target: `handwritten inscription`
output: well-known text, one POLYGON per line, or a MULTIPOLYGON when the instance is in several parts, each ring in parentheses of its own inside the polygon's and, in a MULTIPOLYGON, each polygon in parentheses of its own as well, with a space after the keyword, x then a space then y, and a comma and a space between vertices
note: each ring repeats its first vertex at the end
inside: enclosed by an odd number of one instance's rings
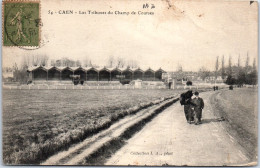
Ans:
POLYGON ((154 9, 155 7, 155 5, 154 4, 150 4, 150 6, 147 2, 146 4, 143 4, 143 8, 147 8, 151 7, 149 8, 154 9))

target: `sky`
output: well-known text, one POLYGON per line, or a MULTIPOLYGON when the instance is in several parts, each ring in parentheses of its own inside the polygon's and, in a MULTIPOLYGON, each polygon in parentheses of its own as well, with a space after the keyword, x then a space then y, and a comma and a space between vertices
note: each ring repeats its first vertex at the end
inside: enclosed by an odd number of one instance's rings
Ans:
POLYGON ((15 62, 20 65, 24 56, 31 57, 35 55, 46 55, 51 59, 59 59, 65 57, 76 60, 83 60, 88 59, 99 66, 103 66, 107 65, 109 57, 119 57, 129 60, 136 60, 141 68, 146 68, 150 67, 154 69, 162 68, 167 71, 174 71, 180 66, 186 71, 197 71, 199 68, 204 67, 210 70, 214 70, 217 56, 225 58, 225 63, 227 66, 229 56, 231 56, 233 64, 237 63, 238 56, 240 55, 241 63, 243 65, 248 54, 250 58, 250 64, 252 64, 254 58, 257 58, 258 16, 258 6, 257 1, 250 5, 249 1, 217 1, 213 0, 205 1, 201 0, 183 1, 156 1, 152 0, 146 1, 149 5, 154 4, 155 9, 143 9, 143 5, 144 1, 128 0, 124 1, 112 0, 105 1, 103 0, 92 1, 74 0, 43 0, 41 3, 41 17, 43 25, 41 28, 41 45, 38 49, 30 50, 14 47, 3 47, 3 67, 8 66, 12 66, 15 62), (129 12, 134 11, 153 12, 154 15, 96 15, 80 15, 74 13, 81 11, 89 11, 113 11, 129 12), (56 14, 50 15, 48 11, 73 10, 74 14, 69 15, 61 14, 56 14))

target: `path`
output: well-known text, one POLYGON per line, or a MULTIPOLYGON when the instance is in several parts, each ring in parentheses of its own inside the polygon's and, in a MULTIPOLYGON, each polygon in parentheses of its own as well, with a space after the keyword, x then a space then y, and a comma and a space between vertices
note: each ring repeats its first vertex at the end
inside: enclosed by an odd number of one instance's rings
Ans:
POLYGON ((205 108, 203 112, 203 124, 200 125, 188 124, 184 117, 183 107, 178 101, 160 114, 144 127, 143 129, 128 140, 126 145, 114 154, 106 163, 106 165, 151 165, 155 166, 168 165, 173 165, 180 166, 184 165, 193 166, 208 166, 239 165, 244 165, 249 162, 247 157, 243 154, 241 146, 236 143, 235 139, 226 132, 223 126, 223 123, 216 120, 209 102, 209 99, 215 92, 201 93, 201 96, 204 100, 205 104, 205 108))

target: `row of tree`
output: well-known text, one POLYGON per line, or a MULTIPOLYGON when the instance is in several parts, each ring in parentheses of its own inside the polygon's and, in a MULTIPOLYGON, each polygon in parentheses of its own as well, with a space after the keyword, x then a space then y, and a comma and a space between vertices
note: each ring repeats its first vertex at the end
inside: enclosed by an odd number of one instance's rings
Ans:
POLYGON ((239 56, 236 64, 232 65, 232 57, 230 56, 229 55, 228 66, 225 66, 225 57, 223 56, 222 55, 221 66, 219 69, 219 56, 217 56, 215 66, 215 71, 212 72, 208 70, 204 67, 200 68, 198 74, 204 81, 207 77, 214 76, 215 76, 215 81, 219 75, 224 80, 226 84, 233 85, 244 85, 242 84, 256 85, 257 83, 257 74, 256 59, 253 60, 253 64, 249 65, 250 58, 249 57, 247 53, 247 57, 244 66, 241 65, 241 61, 239 56))
MULTIPOLYGON (((63 58, 55 60, 53 59, 49 60, 49 57, 45 55, 39 55, 35 56, 27 56, 23 57, 23 62, 21 66, 21 69, 25 68, 23 67, 36 66, 46 66, 51 65, 49 66, 64 67, 77 67, 81 66, 90 67, 100 67, 97 65, 92 63, 91 59, 86 58, 83 60, 75 60, 67 58, 63 58)), ((126 59, 122 57, 116 57, 110 56, 107 61, 106 65, 105 66, 109 68, 112 67, 124 68, 125 67, 136 68, 139 66, 137 61, 132 59, 126 59)))

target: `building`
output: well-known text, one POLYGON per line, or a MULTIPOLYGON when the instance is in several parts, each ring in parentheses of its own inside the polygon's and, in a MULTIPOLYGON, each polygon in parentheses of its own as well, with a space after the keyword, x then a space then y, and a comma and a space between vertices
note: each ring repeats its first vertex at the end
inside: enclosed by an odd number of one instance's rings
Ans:
POLYGON ((3 68, 2 71, 2 80, 5 82, 9 82, 14 81, 14 70, 11 68, 3 68))
POLYGON ((113 68, 109 68, 103 67, 104 68, 85 67, 57 67, 53 66, 51 67, 39 66, 35 66, 33 67, 28 68, 27 73, 28 71, 29 78, 32 82, 37 81, 71 81, 72 77, 76 75, 80 77, 80 81, 119 81, 122 83, 128 83, 133 80, 137 80, 138 79, 144 81, 162 81, 162 74, 166 72, 160 68, 160 69, 156 70, 153 70, 150 68, 143 70, 139 68, 116 68, 118 67, 113 68))

